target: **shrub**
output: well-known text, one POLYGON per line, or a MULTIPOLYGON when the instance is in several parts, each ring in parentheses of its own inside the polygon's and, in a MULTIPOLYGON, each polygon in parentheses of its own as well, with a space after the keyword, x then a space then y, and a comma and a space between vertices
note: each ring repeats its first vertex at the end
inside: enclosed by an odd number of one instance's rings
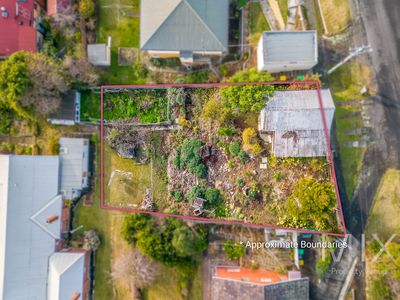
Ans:
POLYGON ((229 240, 224 243, 224 250, 227 256, 230 260, 236 260, 243 256, 245 253, 245 246, 237 242, 234 242, 229 240))
POLYGON ((277 182, 281 181, 283 178, 283 174, 280 172, 275 172, 273 176, 273 179, 277 182))
POLYGON ((320 258, 317 262, 316 267, 316 271, 318 278, 322 279, 326 274, 326 273, 328 270, 331 263, 331 259, 330 255, 328 255, 324 258, 326 259, 320 258))
POLYGON ((205 192, 205 198, 207 201, 207 205, 210 206, 216 206, 220 203, 221 199, 221 195, 219 190, 215 188, 208 188, 205 192))
POLYGON ((222 127, 218 130, 218 134, 221 136, 232 136, 232 135, 236 134, 236 130, 230 127, 222 127))
POLYGON ((188 140, 184 142, 181 148, 180 162, 179 164, 182 168, 182 166, 186 166, 189 171, 194 175, 201 178, 206 176, 206 166, 200 162, 200 154, 199 154, 202 144, 201 140, 193 139, 192 140, 188 140))
POLYGON ((261 153, 262 152, 262 148, 260 144, 259 143, 255 143, 251 146, 251 150, 253 154, 257 155, 261 153))
POLYGON ((173 197, 174 197, 177 202, 181 202, 182 201, 184 197, 183 198, 183 193, 180 191, 172 191, 171 193, 173 197))
POLYGON ((254 142, 253 140, 256 136, 256 130, 253 128, 247 128, 243 130, 242 136, 243 144, 246 145, 250 145, 254 142))
POLYGON ((185 198, 191 202, 193 202, 197 197, 202 198, 204 198, 205 194, 205 190, 201 187, 197 185, 193 185, 191 189, 185 196, 185 198))
POLYGON ((178 155, 176 155, 173 159, 173 163, 176 169, 180 170, 182 166, 181 163, 181 157, 178 155))
POLYGON ((5 134, 9 134, 11 130, 13 122, 14 115, 12 111, 7 109, 0 108, 0 133, 5 134))
POLYGON ((202 118, 211 120, 212 121, 216 121, 220 124, 224 124, 229 117, 229 113, 228 110, 224 107, 220 100, 213 98, 212 98, 205 103, 202 110, 201 115, 202 118))
MULTIPOLYGON (((271 85, 263 85, 258 84, 252 85, 237 86, 239 85, 228 86, 221 88, 221 93, 224 105, 231 111, 236 113, 245 113, 250 111, 255 112, 259 112, 265 105, 269 97, 273 95, 274 87, 271 85)), ((246 69, 246 70, 238 72, 227 81, 230 82, 264 82, 273 80, 273 78, 268 72, 259 72, 255 69, 246 69)))
POLYGON ((241 150, 238 155, 238 156, 240 160, 243 164, 247 162, 249 159, 249 157, 245 151, 241 150))
POLYGON ((236 180, 236 184, 240 187, 241 187, 245 186, 245 182, 243 178, 239 178, 236 180))
POLYGON ((93 16, 95 9, 95 5, 93 0, 80 0, 79 7, 79 11, 82 17, 86 19, 88 19, 93 16))
POLYGON ((256 187, 251 187, 248 191, 247 195, 249 199, 253 200, 257 198, 259 194, 259 189, 256 187))
POLYGON ((233 143, 230 143, 229 147, 229 151, 231 155, 236 156, 234 157, 238 156, 241 150, 241 148, 240 143, 236 142, 231 142, 233 143))
POLYGON ((57 140, 54 136, 51 136, 49 140, 49 144, 50 154, 53 155, 58 155, 59 153, 59 148, 60 148, 59 144, 57 140))

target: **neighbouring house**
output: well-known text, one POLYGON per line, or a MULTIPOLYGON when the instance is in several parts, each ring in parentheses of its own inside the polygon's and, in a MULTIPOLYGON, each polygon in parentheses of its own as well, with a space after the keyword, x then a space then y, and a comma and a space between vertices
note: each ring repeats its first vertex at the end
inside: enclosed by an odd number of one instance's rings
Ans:
POLYGON ((82 276, 82 274, 88 274, 88 256, 85 250, 80 249, 78 250, 72 250, 57 252, 50 257, 49 262, 48 283, 47 300, 78 300, 87 299, 88 283, 88 275, 82 276))
POLYGON ((174 57, 180 58, 181 62, 189 64, 199 62, 204 62, 207 57, 224 55, 228 50, 229 10, 229 0, 170 0, 166 1, 152 0, 141 0, 140 19, 140 49, 146 52, 152 57, 157 57, 161 58, 174 57))
POLYGON ((111 38, 109 35, 108 39, 108 43, 106 44, 88 44, 87 46, 87 50, 88 60, 91 64, 95 66, 106 67, 111 65, 111 38))
POLYGON ((214 270, 211 286, 211 294, 213 300, 232 300, 236 299, 247 300, 290 300, 294 299, 299 300, 304 300, 309 299, 309 282, 308 278, 301 278, 301 273, 298 271, 290 271, 287 275, 265 270, 261 270, 245 269, 238 266, 216 266, 214 270))
POLYGON ((60 190, 63 197, 63 199, 71 200, 80 197, 82 190, 89 187, 89 140, 85 138, 68 138, 62 137, 59 141, 60 148, 59 151, 61 170, 60 190))
POLYGON ((61 13, 71 6, 71 0, 47 0, 47 15, 50 16, 55 15, 61 13))
POLYGON ((270 98, 266 105, 260 113, 258 126, 260 135, 264 140, 272 143, 272 152, 277 157, 311 157, 326 156, 328 153, 327 140, 330 136, 331 127, 334 119, 335 107, 329 88, 320 90, 323 109, 321 108, 317 90, 287 91, 277 91, 274 96, 270 98), (323 110, 326 123, 326 133, 322 115, 323 110))
POLYGON ((257 54, 257 63, 259 71, 267 71, 271 73, 275 73, 302 70, 309 70, 315 66, 318 62, 318 53, 317 34, 315 30, 311 30, 309 31, 267 31, 263 32, 258 43, 257 54))
POLYGON ((33 0, 0 0, 0 58, 8 56, 15 52, 24 50, 25 51, 35 52, 37 50, 38 38, 38 34, 36 28, 35 8, 36 2, 33 0))
POLYGON ((81 93, 77 91, 71 90, 64 95, 63 95, 59 109, 53 113, 49 114, 47 121, 55 125, 67 125, 71 126, 75 124, 80 122, 80 113, 81 97, 81 93))
POLYGON ((30 156, 0 155, 0 258, 2 262, 0 266, 0 298, 4 300, 27 299, 69 300, 74 299, 83 300, 87 292, 87 283, 88 273, 87 262, 83 269, 80 262, 71 258, 68 252, 57 252, 62 246, 62 213, 63 201, 59 191, 60 161, 59 156, 30 156), (78 293, 80 294, 80 298, 71 298, 78 293), (62 291, 57 294, 49 291, 55 290, 62 291))

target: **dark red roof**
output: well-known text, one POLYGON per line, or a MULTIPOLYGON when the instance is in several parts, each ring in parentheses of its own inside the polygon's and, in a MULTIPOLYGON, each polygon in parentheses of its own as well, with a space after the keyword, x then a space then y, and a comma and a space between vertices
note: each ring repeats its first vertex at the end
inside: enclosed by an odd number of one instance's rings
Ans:
POLYGON ((34 0, 27 0, 23 2, 12 0, 0 0, 0 7, 6 9, 7 17, 3 17, 0 11, 0 56, 7 56, 17 51, 23 50, 35 52, 36 51, 37 37, 37 33, 34 27, 34 0))
POLYGON ((61 10, 66 8, 71 5, 71 1, 69 0, 47 0, 47 15, 51 16, 52 15, 59 13, 61 10))

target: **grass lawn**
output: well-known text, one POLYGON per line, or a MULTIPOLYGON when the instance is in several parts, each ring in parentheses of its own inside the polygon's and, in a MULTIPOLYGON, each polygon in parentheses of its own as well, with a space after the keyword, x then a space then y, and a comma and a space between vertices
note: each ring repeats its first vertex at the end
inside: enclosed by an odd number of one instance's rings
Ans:
POLYGON ((109 204, 116 203, 124 203, 135 204, 139 207, 145 195, 145 189, 151 187, 151 169, 150 164, 137 164, 131 159, 124 159, 119 156, 116 151, 112 150, 108 144, 105 144, 104 151, 104 172, 105 176, 104 180, 105 184, 105 202, 109 204), (117 170, 114 174, 112 179, 110 182, 110 177, 112 176, 112 172, 117 170))
POLYGON ((161 267, 160 274, 152 284, 144 290, 143 300, 171 300, 169 299, 180 300, 188 299, 193 300, 202 300, 202 270, 201 265, 199 265, 195 275, 191 282, 191 286, 188 291, 188 297, 184 298, 179 291, 178 287, 179 285, 179 274, 175 268, 170 268, 163 266, 161 267))
POLYGON ((249 9, 249 13, 248 17, 249 21, 249 29, 250 33, 249 38, 249 42, 255 46, 256 46, 260 37, 262 32, 271 30, 269 25, 262 11, 259 3, 254 3, 254 2, 248 4, 249 9))
MULTIPOLYGON (((371 87, 371 71, 368 66, 356 63, 347 63, 330 75, 329 79, 331 88, 336 106, 336 133, 340 148, 341 167, 345 183, 347 198, 350 199, 356 185, 358 175, 360 172, 365 151, 365 148, 350 148, 345 146, 345 142, 360 140, 362 136, 356 135, 349 135, 349 131, 363 127, 363 122, 361 116, 361 103, 356 103, 364 98, 359 92, 363 85, 371 87)), ((374 93, 372 87, 370 92, 374 93)))
POLYGON ((399 219, 400 211, 400 170, 392 169, 388 169, 382 178, 372 206, 371 212, 368 219, 367 232, 371 234, 376 233, 385 240, 389 238, 394 233, 400 231, 400 217, 399 219))
POLYGON ((286 0, 278 0, 278 4, 281 12, 284 23, 287 24, 288 12, 288 1, 286 0))
POLYGON ((321 10, 325 19, 326 24, 327 28, 329 34, 335 34, 339 33, 344 30, 352 18, 351 14, 351 10, 349 0, 320 0, 321 10))
POLYGON ((101 75, 102 82, 112 84, 139 83, 140 81, 135 71, 135 67, 129 66, 118 67, 118 47, 130 47, 139 48, 139 28, 140 30, 139 14, 140 0, 99 0, 97 3, 99 15, 98 14, 97 35, 97 43, 106 43, 109 35, 112 37, 112 56, 111 67, 106 69, 101 75), (109 7, 116 4, 127 5, 131 5, 133 8, 122 8, 125 12, 134 16, 124 17, 119 9, 115 7, 109 7))
POLYGON ((322 36, 324 32, 323 22, 322 21, 321 12, 319 8, 318 1, 319 0, 313 0, 312 4, 313 6, 313 11, 315 18, 317 32, 318 36, 322 36))
POLYGON ((100 105, 101 101, 100 98, 101 97, 100 93, 95 93, 89 90, 85 90, 81 91, 81 102, 80 117, 82 121, 96 121, 100 120, 100 105))

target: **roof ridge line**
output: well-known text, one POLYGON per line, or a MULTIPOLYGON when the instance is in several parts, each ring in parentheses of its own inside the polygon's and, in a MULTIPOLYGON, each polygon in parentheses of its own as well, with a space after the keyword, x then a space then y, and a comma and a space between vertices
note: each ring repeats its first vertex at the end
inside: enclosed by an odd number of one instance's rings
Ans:
MULTIPOLYGON (((208 25, 207 25, 203 19, 197 12, 189 2, 186 1, 188 0, 182 0, 182 2, 185 2, 190 8, 193 12, 198 18, 200 21, 210 33, 220 45, 222 48, 226 48, 225 47, 218 38, 208 25)), ((228 50, 227 48, 226 51, 228 50)))
MULTIPOLYGON (((47 203, 35 213, 30 217, 30 220, 38 226, 48 234, 56 240, 60 238, 59 237, 54 235, 53 233, 44 226, 37 220, 36 221, 36 217, 54 202, 63 196, 60 195, 58 194, 55 196, 47 203)), ((60 215, 59 217, 61 217, 60 215)))
POLYGON ((71 266, 77 262, 82 256, 83 254, 83 256, 86 254, 79 252, 66 252, 60 251, 52 254, 51 256, 54 256, 56 254, 82 254, 79 256, 75 257, 71 264, 67 265, 69 266, 63 270, 61 271, 63 272, 59 272, 56 270, 59 276, 60 276, 66 272, 69 268, 71 266))
POLYGON ((178 0, 176 5, 162 22, 160 22, 159 26, 156 28, 147 40, 143 45, 144 46, 140 46, 140 48, 144 48, 146 45, 153 37, 158 31, 161 27, 170 17, 182 3, 186 1, 187 0, 178 0))

